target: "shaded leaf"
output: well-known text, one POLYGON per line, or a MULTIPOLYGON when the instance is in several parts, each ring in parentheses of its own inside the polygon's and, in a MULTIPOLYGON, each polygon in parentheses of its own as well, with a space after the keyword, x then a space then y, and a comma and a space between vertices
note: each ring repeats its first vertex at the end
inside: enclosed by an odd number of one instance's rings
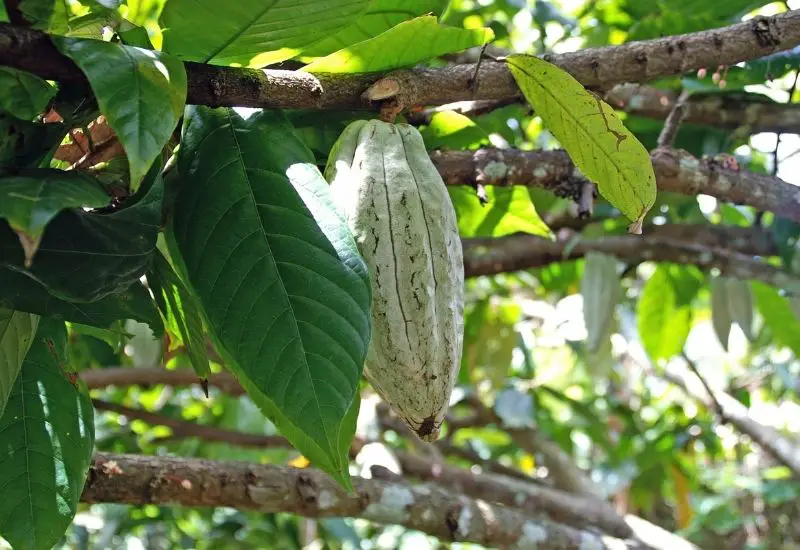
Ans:
POLYGON ((67 131, 65 125, 56 123, 42 124, 16 118, 6 113, 0 113, 0 173, 49 165, 50 159, 67 131))
POLYGON ((458 220, 459 232, 462 237, 473 237, 488 236, 497 237, 522 232, 549 238, 552 234, 549 228, 541 219, 526 189, 520 186, 501 187, 495 186, 484 186, 488 204, 482 205, 474 189, 466 186, 448 186, 448 192, 455 208, 458 220))
POLYGON ((731 313, 729 309, 728 292, 726 281, 724 277, 715 277, 711 283, 711 302, 712 324, 714 331, 723 347, 728 351, 728 343, 732 322, 731 313))
POLYGON ((0 196, 4 199, 0 203, 0 218, 5 218, 14 232, 18 235, 25 254, 25 265, 29 267, 37 250, 46 226, 58 212, 71 208, 106 206, 110 201, 110 197, 94 179, 80 172, 48 169, 31 170, 19 175, 0 178, 0 196))
POLYGON ((306 457, 347 485, 347 451, 356 421, 350 417, 370 337, 370 290, 368 274, 344 221, 333 207, 325 180, 315 165, 313 155, 294 134, 281 112, 200 108, 190 107, 186 112, 179 166, 182 180, 168 234, 171 255, 183 276, 200 300, 221 353, 247 391, 283 433, 306 457))
POLYGON ((5 223, 0 224, 0 266, 38 282, 53 296, 62 300, 78 302, 92 302, 114 294, 123 293, 143 275, 149 265, 156 243, 161 217, 163 186, 159 175, 154 184, 128 199, 121 208, 108 213, 77 210, 62 211, 49 224, 30 270, 24 267, 24 253, 17 237, 5 223))
POLYGON ((247 66, 260 66, 285 60, 303 52, 304 48, 330 36, 349 25, 366 10, 369 4, 369 0, 318 0, 299 4, 293 0, 253 0, 249 2, 221 2, 217 0, 169 0, 160 16, 164 31, 163 50, 183 59, 221 65, 236 64, 247 66))
POLYGON ((612 108, 601 99, 584 89, 582 85, 569 74, 554 65, 532 56, 513 55, 508 58, 509 68, 524 94, 544 123, 567 151, 573 161, 583 174, 596 183, 601 194, 635 223, 641 221, 656 199, 655 175, 647 150, 625 127, 612 108))
POLYGON ((66 329, 63 322, 42 319, 36 336, 20 372, 0 423, 0 484, 3 488, 3 497, 0 501, 0 534, 17 550, 50 550, 63 535, 75 515, 90 463, 94 442, 94 412, 84 384, 72 375, 66 360, 66 329))
POLYGON ((314 61, 301 70, 313 73, 361 73, 380 72, 413 65, 424 60, 485 44, 493 39, 493 31, 487 28, 469 29, 442 26, 438 24, 435 16, 424 16, 403 22, 375 37, 353 45, 314 61))
POLYGON ((669 359, 681 352, 688 337, 691 326, 691 307, 687 305, 680 305, 678 294, 666 266, 659 266, 655 272, 645 284, 637 306, 638 325, 639 335, 646 351, 653 361, 661 359, 669 359))
POLYGON ((165 324, 171 335, 185 346, 193 368, 198 375, 204 379, 210 375, 210 371, 202 317, 196 298, 191 294, 162 253, 156 253, 153 268, 147 275, 147 281, 154 295, 165 324))
POLYGON ((143 178, 170 138, 182 114, 187 92, 186 75, 183 63, 165 53, 95 40, 60 38, 55 41, 62 53, 73 59, 88 79, 101 111, 119 139, 127 155, 130 167, 131 184, 135 188, 143 178))
POLYGON ((390 29, 401 22, 433 12, 437 15, 441 15, 449 0, 374 0, 369 4, 369 9, 350 24, 335 34, 303 49, 303 57, 314 57, 326 55, 330 53, 374 37, 390 29))
POLYGON ((2 417, 11 391, 23 362, 33 341, 39 320, 38 316, 23 312, 0 308, 0 417, 2 417))
POLYGON ((587 333, 587 351, 592 352, 598 351, 603 343, 609 339, 616 306, 621 293, 620 277, 617 271, 617 260, 612 256, 597 252, 588 252, 585 257, 583 276, 581 282, 581 293, 583 300, 583 315, 587 333))
POLYGON ((0 107, 15 117, 26 120, 30 120, 41 113, 55 94, 56 89, 44 80, 32 74, 9 67, 0 67, 0 107))
POLYGON ((148 324, 156 336, 163 336, 163 326, 153 300, 148 292, 138 280, 124 290, 110 294, 98 300, 90 302, 74 302, 60 299, 50 294, 45 286, 32 277, 27 276, 21 272, 5 268, 0 266, 0 307, 19 310, 66 321, 88 325, 100 328, 106 328, 116 320, 131 319, 148 324))

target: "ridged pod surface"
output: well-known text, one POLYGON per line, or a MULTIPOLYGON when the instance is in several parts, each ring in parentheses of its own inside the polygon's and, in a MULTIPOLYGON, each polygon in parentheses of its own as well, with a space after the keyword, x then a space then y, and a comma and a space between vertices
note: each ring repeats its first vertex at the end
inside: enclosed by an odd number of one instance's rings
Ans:
POLYGON ((455 212, 441 177, 430 160, 419 131, 409 125, 363 120, 350 123, 332 149, 325 172, 336 204, 346 218, 370 273, 373 293, 372 312, 372 338, 365 365, 365 374, 369 382, 398 415, 423 439, 429 441, 437 438, 459 370, 463 341, 463 256, 455 212))

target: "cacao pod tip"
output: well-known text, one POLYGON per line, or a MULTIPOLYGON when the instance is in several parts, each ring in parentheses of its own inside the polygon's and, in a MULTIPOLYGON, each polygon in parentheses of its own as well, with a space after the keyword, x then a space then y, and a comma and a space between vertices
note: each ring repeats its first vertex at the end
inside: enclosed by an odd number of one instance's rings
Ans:
POLYGON ((436 424, 434 417, 432 416, 426 418, 415 432, 423 441, 430 442, 434 441, 438 438, 440 431, 440 426, 436 424))

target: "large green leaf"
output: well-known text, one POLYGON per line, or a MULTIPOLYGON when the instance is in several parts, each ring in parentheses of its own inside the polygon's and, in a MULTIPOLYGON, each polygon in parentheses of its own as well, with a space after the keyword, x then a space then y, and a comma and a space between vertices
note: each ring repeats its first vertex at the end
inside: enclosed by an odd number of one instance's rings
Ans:
POLYGON ((792 350, 796 356, 800 357, 800 320, 795 314, 789 301, 778 293, 776 289, 759 282, 753 281, 751 285, 758 309, 764 319, 765 324, 769 327, 776 341, 792 350))
POLYGON ((0 218, 5 218, 13 231, 17 234, 24 250, 26 266, 30 266, 47 224, 62 210, 72 208, 106 206, 112 199, 94 179, 80 172, 48 169, 39 169, 13 176, 8 176, 0 179, 0 218))
POLYGON ((314 73, 361 73, 380 72, 413 65, 424 60, 486 44, 493 39, 493 31, 487 28, 475 29, 468 29, 440 26, 435 16, 423 16, 399 24, 375 37, 345 48, 313 62, 302 69, 314 73))
POLYGON ((349 25, 330 37, 324 39, 303 50, 303 57, 313 57, 326 55, 338 50, 374 37, 404 21, 430 13, 441 15, 449 0, 375 0, 370 3, 369 9, 349 25))
POLYGON ((24 267, 24 253, 17 237, 5 223, 0 223, 0 266, 28 277, 42 285, 55 297, 66 301, 87 302, 99 300, 109 295, 123 293, 144 274, 150 263, 155 247, 160 224, 163 189, 161 178, 157 176, 155 184, 142 189, 125 203, 124 207, 109 213, 97 212, 85 212, 79 209, 62 211, 49 224, 34 261, 29 269, 24 267))
POLYGON ((164 30, 163 50, 183 59, 221 65, 236 64, 247 66, 261 66, 291 58, 302 52, 304 48, 332 35, 351 23, 367 9, 369 0, 318 0, 300 3, 293 0, 252 0, 248 2, 221 2, 217 0, 170 0, 163 10, 161 19, 164 30))
POLYGON ((520 186, 499 187, 495 186, 484 186, 488 204, 481 204, 475 190, 466 186, 449 186, 448 191, 456 211, 460 236, 465 237, 498 237, 520 232, 547 237, 553 236, 550 229, 540 218, 527 190, 520 186))
POLYGON ((35 334, 39 320, 38 316, 23 312, 0 308, 0 417, 2 416, 15 381, 35 334))
POLYGON ((186 74, 183 63, 171 56, 161 52, 95 40, 68 38, 58 38, 56 43, 64 54, 72 58, 87 77, 94 93, 101 111, 121 142, 129 161, 131 182, 134 187, 141 181, 170 138, 182 114, 187 92, 186 74))
POLYGON ((738 21, 749 11, 768 3, 763 0, 728 0, 724 2, 709 2, 705 0, 661 0, 657 2, 647 0, 623 3, 635 21, 627 37, 627 42, 680 34, 724 26, 738 21))
POLYGON ((73 302, 57 298, 49 293, 43 284, 19 271, 0 267, 0 307, 33 313, 57 319, 101 328, 105 328, 117 320, 132 319, 149 325, 156 337, 163 335, 163 326, 154 302, 147 290, 138 280, 124 290, 110 294, 98 300, 90 302, 73 302))
POLYGON ((667 266, 659 266, 651 277, 645 284, 638 302, 637 311, 639 337, 652 361, 657 361, 661 359, 668 360, 682 351, 689 334, 691 326, 691 309, 690 304, 681 303, 680 294, 674 283, 667 266))
POLYGON ((370 337, 370 290, 368 274, 345 223, 332 205, 327 184, 314 163, 313 155, 294 134, 283 113, 272 111, 254 112, 190 107, 186 111, 179 165, 182 181, 168 233, 172 259, 201 301, 210 327, 221 345, 223 356, 255 401, 299 450, 342 482, 347 483, 347 451, 353 427, 345 417, 354 401, 370 337))
POLYGON ((44 80, 32 74, 9 67, 0 67, 0 107, 15 117, 29 121, 42 112, 57 90, 44 80))
POLYGON ((210 372, 202 315, 197 299, 192 295, 175 272, 166 258, 159 252, 155 257, 153 268, 147 275, 148 284, 153 293, 165 323, 172 337, 184 344, 193 368, 200 377, 205 379, 209 376, 210 372))
POLYGON ((63 535, 75 515, 91 458, 94 442, 94 412, 85 387, 71 372, 66 359, 66 329, 63 322, 42 319, 38 331, 13 388, 5 411, 0 419, 0 485, 3 489, 3 497, 0 501, 0 534, 17 550, 50 550, 63 535))
POLYGON ((508 65, 520 88, 546 126, 560 142, 582 173, 597 184, 600 193, 630 219, 639 224, 655 201, 656 193, 655 176, 647 150, 625 127, 612 108, 601 99, 584 89, 582 85, 569 74, 554 65, 532 56, 513 55, 508 58, 508 65))

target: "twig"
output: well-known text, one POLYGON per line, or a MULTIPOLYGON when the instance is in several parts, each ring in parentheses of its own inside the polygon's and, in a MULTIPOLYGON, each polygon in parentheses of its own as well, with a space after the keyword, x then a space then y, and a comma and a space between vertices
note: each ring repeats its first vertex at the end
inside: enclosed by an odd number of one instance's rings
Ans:
POLYGON ((689 96, 689 91, 682 91, 665 120, 664 126, 658 137, 657 142, 657 147, 672 147, 678 132, 681 123, 686 113, 686 102, 689 96))
POLYGON ((719 416, 723 423, 727 423, 728 421, 725 416, 724 410, 718 400, 715 393, 711 388, 706 379, 701 375, 697 366, 687 355, 684 350, 681 353, 683 359, 687 366, 699 380, 703 386, 713 405, 713 409, 719 416))

